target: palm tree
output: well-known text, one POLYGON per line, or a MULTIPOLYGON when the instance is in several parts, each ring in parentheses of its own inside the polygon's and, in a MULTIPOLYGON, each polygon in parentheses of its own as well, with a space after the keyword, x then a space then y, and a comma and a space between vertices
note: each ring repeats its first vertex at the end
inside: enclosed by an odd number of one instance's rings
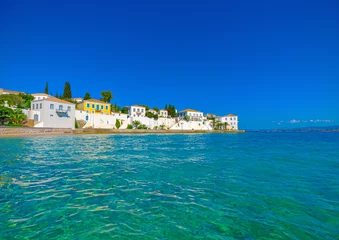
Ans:
POLYGON ((10 120, 13 122, 11 123, 18 124, 22 122, 22 121, 26 120, 27 116, 23 113, 21 109, 15 109, 12 114, 11 113, 10 120))
POLYGON ((224 124, 224 130, 227 130, 227 128, 229 124, 226 122, 224 124))
POLYGON ((135 120, 134 122, 133 120, 133 125, 134 125, 137 130, 139 128, 137 127, 141 124, 140 121, 135 120))
POLYGON ((0 124, 3 124, 11 119, 11 117, 13 114, 13 110, 11 108, 3 107, 5 106, 0 106, 0 124))

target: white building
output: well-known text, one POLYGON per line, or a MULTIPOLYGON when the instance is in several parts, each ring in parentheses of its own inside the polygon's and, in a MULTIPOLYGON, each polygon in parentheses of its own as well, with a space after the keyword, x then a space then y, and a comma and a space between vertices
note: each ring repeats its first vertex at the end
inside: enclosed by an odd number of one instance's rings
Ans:
POLYGON ((111 129, 117 129, 116 125, 118 119, 120 123, 120 128, 118 129, 126 129, 130 121, 127 114, 117 113, 111 113, 110 115, 102 114, 88 113, 87 111, 81 110, 76 110, 75 113, 75 117, 77 121, 82 120, 86 122, 84 126, 81 127, 86 128, 96 128, 111 129))
POLYGON ((73 100, 77 103, 79 103, 83 101, 83 98, 73 98, 73 100))
POLYGON ((74 129, 75 125, 75 104, 56 98, 52 97, 47 97, 49 98, 44 98, 39 100, 35 100, 31 102, 30 119, 34 119, 35 124, 34 127, 53 128, 67 128, 74 129))
POLYGON ((160 110, 159 112, 159 116, 162 117, 163 117, 167 118, 168 116, 168 111, 166 110, 160 110))
POLYGON ((13 91, 11 90, 7 90, 0 88, 0 95, 4 94, 4 95, 8 94, 12 94, 19 95, 20 93, 24 94, 24 92, 13 91))
POLYGON ((229 114, 220 118, 220 121, 223 123, 227 122, 228 124, 227 128, 230 129, 238 130, 238 116, 236 116, 232 114, 229 114))
POLYGON ((150 109, 146 111, 149 112, 153 114, 154 115, 158 115, 158 112, 153 109, 150 109))
POLYGON ((38 100, 45 99, 51 97, 53 97, 49 95, 44 93, 37 93, 35 94, 31 94, 34 98, 34 100, 38 100))
POLYGON ((203 121, 203 112, 202 112, 195 110, 191 109, 187 109, 182 111, 178 113, 179 118, 185 118, 183 117, 188 116, 190 119, 190 121, 203 121))
POLYGON ((137 105, 133 105, 133 106, 128 107, 128 112, 131 117, 145 117, 146 109, 145 107, 137 105))

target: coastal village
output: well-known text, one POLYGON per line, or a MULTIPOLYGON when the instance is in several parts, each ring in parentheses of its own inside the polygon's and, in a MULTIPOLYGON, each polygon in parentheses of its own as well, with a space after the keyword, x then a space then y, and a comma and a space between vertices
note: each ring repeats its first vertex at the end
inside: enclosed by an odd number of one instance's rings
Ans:
POLYGON ((64 93, 62 96, 48 94, 48 83, 46 83, 45 93, 36 93, 28 94, 23 92, 7 90, 0 88, 0 124, 6 124, 9 126, 19 126, 23 125, 28 127, 37 128, 74 129, 76 128, 91 129, 127 129, 172 130, 181 130, 210 131, 214 130, 231 131, 238 131, 238 116, 231 114, 226 114, 220 117, 210 113, 205 114, 201 111, 188 108, 177 112, 173 105, 166 105, 164 109, 152 108, 145 105, 137 104, 120 108, 115 104, 111 104, 110 101, 113 96, 109 91, 101 93, 103 99, 92 99, 89 93, 86 93, 84 98, 78 97, 73 99, 71 95, 70 84, 66 82, 64 93))

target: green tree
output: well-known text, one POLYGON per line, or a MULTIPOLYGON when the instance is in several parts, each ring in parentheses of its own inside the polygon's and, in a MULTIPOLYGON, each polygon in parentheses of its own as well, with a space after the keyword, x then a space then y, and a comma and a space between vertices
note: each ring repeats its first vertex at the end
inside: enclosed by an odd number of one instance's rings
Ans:
POLYGON ((44 92, 46 94, 48 94, 48 82, 46 80, 46 84, 44 92))
POLYGON ((224 130, 227 130, 227 128, 229 124, 226 122, 224 124, 224 130))
POLYGON ((155 107, 152 109, 155 110, 157 112, 159 112, 159 108, 155 107))
POLYGON ((58 92, 56 92, 55 98, 59 98, 58 92))
POLYGON ((138 129, 147 129, 147 126, 144 124, 142 124, 138 126, 138 129))
POLYGON ((141 124, 140 121, 135 120, 134 122, 133 120, 133 126, 134 124, 135 128, 139 128, 137 127, 141 124))
POLYGON ((117 113, 118 113, 122 110, 121 109, 116 103, 112 104, 111 105, 111 111, 117 113))
POLYGON ((113 93, 112 95, 111 91, 107 90, 108 91, 103 91, 99 94, 102 96, 101 101, 103 101, 107 103, 109 103, 112 98, 113 98, 113 93))
POLYGON ((146 115, 145 116, 149 118, 154 118, 154 114, 150 112, 146 112, 146 115))
POLYGON ((11 122, 15 124, 17 124, 22 123, 25 119, 26 121, 27 117, 23 112, 21 109, 15 109, 12 113, 10 117, 11 122))
POLYGON ((170 104, 165 106, 165 110, 169 111, 168 112, 168 115, 172 117, 176 117, 177 116, 177 112, 175 107, 173 107, 175 106, 170 104))
POLYGON ((31 101, 35 100, 34 99, 34 97, 30 94, 24 94, 20 93, 19 95, 23 100, 23 106, 26 108, 30 108, 31 106, 31 101))
POLYGON ((118 130, 121 126, 121 124, 119 120, 117 118, 116 121, 115 125, 118 130))
POLYGON ((185 115, 184 118, 187 122, 190 121, 190 117, 187 115, 185 115))
POLYGON ((90 93, 88 92, 86 92, 84 98, 82 99, 86 100, 91 99, 90 93))
POLYGON ((0 101, 4 103, 6 100, 8 104, 10 106, 17 106, 19 107, 23 105, 24 101, 21 96, 13 94, 4 94, 0 95, 0 101))
POLYGON ((133 125, 129 124, 128 123, 127 129, 133 129, 133 125))
POLYGON ((121 109, 121 113, 126 114, 128 114, 128 109, 129 108, 125 107, 121 109))
POLYGON ((14 111, 10 108, 2 106, 0 106, 0 123, 3 124, 8 121, 10 121, 12 114, 13 116, 14 111))
POLYGON ((71 99, 72 97, 71 87, 69 82, 65 82, 64 91, 62 97, 64 99, 71 99))

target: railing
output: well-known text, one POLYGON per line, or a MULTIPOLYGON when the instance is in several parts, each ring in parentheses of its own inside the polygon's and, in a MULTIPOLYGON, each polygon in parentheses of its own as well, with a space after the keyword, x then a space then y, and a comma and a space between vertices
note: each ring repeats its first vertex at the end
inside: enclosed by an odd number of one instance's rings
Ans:
POLYGON ((58 113, 67 114, 68 112, 68 110, 58 109, 56 109, 57 114, 58 113))

